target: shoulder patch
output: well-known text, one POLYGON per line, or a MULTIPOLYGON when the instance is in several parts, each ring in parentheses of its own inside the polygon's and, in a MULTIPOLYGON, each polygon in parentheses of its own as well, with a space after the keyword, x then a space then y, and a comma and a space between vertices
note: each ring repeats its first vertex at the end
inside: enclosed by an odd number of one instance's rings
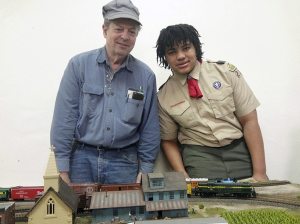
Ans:
POLYGON ((241 73, 240 72, 237 68, 237 67, 229 63, 227 63, 228 70, 233 73, 235 73, 235 74, 239 79, 241 77, 241 73))
POLYGON ((159 91, 162 87, 163 89, 163 87, 168 81, 171 77, 170 75, 168 78, 158 89, 159 91))
POLYGON ((227 68, 228 66, 229 71, 234 72, 238 69, 233 65, 229 63, 227 63, 227 68))

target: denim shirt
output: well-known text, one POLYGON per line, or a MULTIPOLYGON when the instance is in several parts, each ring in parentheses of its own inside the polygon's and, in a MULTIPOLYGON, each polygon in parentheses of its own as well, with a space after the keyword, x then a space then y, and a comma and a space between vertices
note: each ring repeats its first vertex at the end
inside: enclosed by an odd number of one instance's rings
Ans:
POLYGON ((107 60, 105 47, 94 50, 77 55, 70 60, 65 70, 57 95, 51 130, 51 145, 55 146, 55 151, 57 166, 59 171, 69 171, 69 167, 72 150, 72 143, 74 139, 87 144, 112 148, 123 148, 132 144, 137 143, 137 149, 140 166, 140 171, 145 173, 152 172, 154 162, 159 149, 160 137, 159 122, 157 104, 155 75, 149 67, 131 55, 129 55, 124 63, 119 70, 115 72, 112 79, 109 79, 108 73, 109 69, 107 60), (133 90, 143 92, 144 96, 142 100, 138 100, 128 96, 128 93, 133 90))

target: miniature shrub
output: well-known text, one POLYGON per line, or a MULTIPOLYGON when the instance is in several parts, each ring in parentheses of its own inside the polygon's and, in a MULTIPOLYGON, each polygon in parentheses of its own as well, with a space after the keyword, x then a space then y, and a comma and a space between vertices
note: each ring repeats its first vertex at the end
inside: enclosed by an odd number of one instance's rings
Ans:
POLYGON ((259 224, 278 224, 276 223, 285 224, 300 224, 300 218, 295 218, 297 217, 293 216, 282 210, 268 209, 262 209, 258 210, 250 210, 236 211, 232 212, 228 211, 222 213, 221 216, 227 220, 229 224, 254 224, 252 223, 259 224))
POLYGON ((200 204, 198 205, 199 209, 204 209, 204 205, 202 204, 200 204))

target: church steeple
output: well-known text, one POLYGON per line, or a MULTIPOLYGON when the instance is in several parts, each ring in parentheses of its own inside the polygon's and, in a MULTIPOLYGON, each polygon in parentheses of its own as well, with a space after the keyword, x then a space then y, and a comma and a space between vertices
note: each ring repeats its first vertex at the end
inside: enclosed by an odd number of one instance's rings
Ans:
POLYGON ((54 150, 55 152, 55 147, 51 146, 50 151, 48 162, 45 173, 44 178, 44 192, 46 192, 47 191, 49 187, 52 187, 57 193, 59 189, 59 175, 58 170, 56 164, 54 150))

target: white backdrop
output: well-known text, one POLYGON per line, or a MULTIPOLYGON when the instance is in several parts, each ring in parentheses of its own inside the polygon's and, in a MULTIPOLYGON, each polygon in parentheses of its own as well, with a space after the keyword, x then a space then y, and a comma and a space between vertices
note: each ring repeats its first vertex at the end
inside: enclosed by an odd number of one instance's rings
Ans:
MULTIPOLYGON (((168 25, 179 23, 189 23, 197 28, 202 37, 204 57, 215 60, 226 60, 236 65, 243 74, 261 103, 258 112, 265 143, 268 174, 271 179, 284 179, 300 183, 299 165, 300 151, 299 91, 300 77, 300 1, 296 0, 184 0, 132 0, 140 10, 143 26, 132 54, 147 63, 156 73, 158 86, 165 82, 170 72, 158 67, 156 61, 155 44, 160 30, 168 25)), ((31 185, 43 184, 43 177, 49 152, 49 133, 56 94, 62 74, 70 57, 78 53, 103 46, 105 41, 102 35, 101 26, 103 21, 101 7, 109 1, 91 0, 0 0, 0 168, 0 186, 31 185)))

